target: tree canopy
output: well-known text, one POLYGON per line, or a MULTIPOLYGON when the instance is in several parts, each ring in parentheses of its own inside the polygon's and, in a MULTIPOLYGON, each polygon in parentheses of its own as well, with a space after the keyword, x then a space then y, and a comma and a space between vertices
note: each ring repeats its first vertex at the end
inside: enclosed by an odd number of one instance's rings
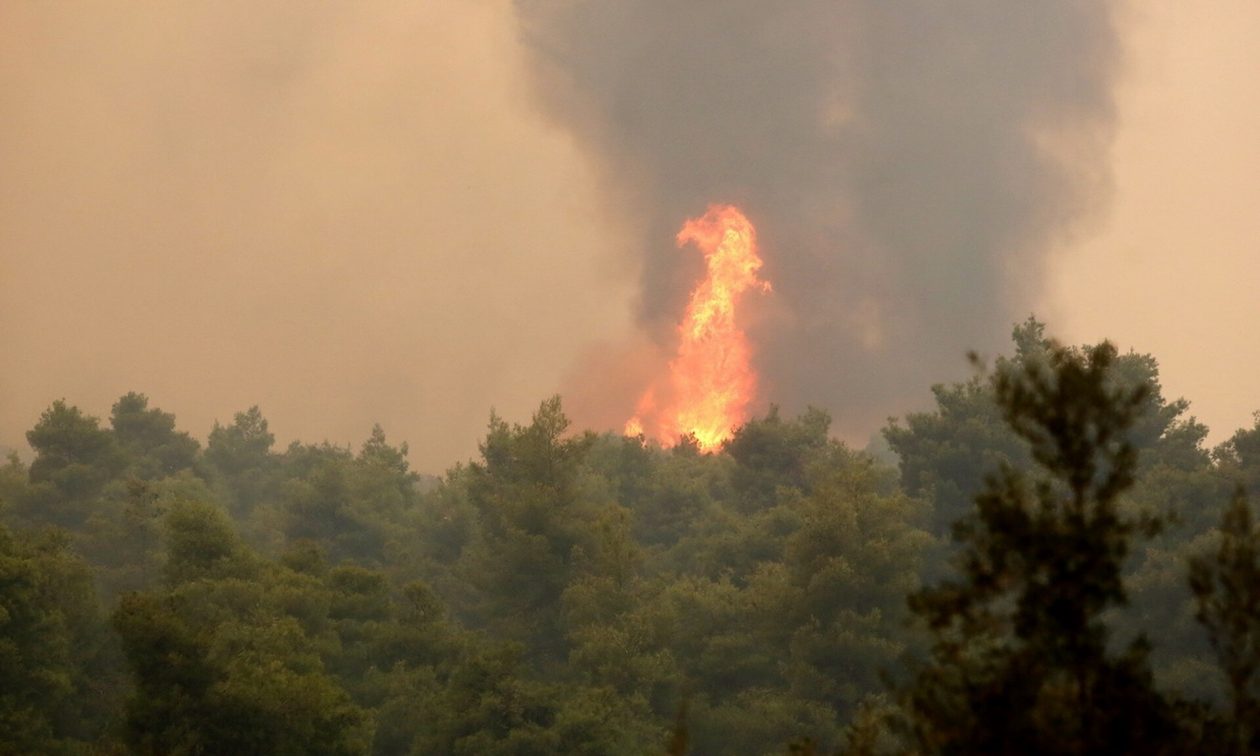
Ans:
POLYGON ((1260 543, 1247 501, 1260 490, 1260 419, 1211 450, 1186 401, 1164 397, 1155 358, 1102 345, 1061 346, 1031 319, 1014 329, 1013 350, 963 383, 934 387, 934 407, 891 422, 885 432, 891 455, 875 457, 835 440, 827 412, 811 408, 793 417, 775 407, 741 425, 720 450, 707 454, 685 439, 674 447, 572 428, 558 396, 543 401, 527 423, 510 423, 492 413, 477 456, 434 478, 413 471, 406 446, 373 425, 358 446, 294 442, 281 448, 258 406, 211 427, 204 446, 140 392, 119 397, 105 423, 64 400, 54 401, 28 434, 31 462, 10 455, 0 477, 0 752, 600 754, 681 753, 1063 753, 1256 752, 1260 673, 1260 543))

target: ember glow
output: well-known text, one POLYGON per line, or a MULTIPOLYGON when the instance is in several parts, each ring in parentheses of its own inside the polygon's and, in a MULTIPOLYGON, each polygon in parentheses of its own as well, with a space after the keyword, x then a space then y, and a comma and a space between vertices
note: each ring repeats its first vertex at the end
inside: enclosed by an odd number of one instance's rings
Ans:
POLYGON ((757 276, 763 263, 757 251, 755 228, 739 209, 728 205, 712 205, 703 217, 688 220, 675 238, 680 247, 692 242, 704 255, 707 267, 706 278, 692 291, 679 330, 678 354, 670 361, 668 373, 648 387, 638 402, 635 415, 625 424, 626 435, 644 435, 666 444, 674 443, 682 436, 692 434, 703 451, 715 450, 747 416, 747 409, 756 392, 757 376, 751 365, 751 352, 747 338, 737 320, 736 307, 741 295, 750 288, 768 292, 770 285, 757 276))

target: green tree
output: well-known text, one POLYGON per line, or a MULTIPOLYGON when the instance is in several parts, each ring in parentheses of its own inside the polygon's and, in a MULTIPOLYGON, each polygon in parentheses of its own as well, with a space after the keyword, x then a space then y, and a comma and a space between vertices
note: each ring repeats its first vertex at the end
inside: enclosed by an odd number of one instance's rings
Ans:
POLYGON ((125 456, 118 447, 111 433, 100 428, 98 419, 84 414, 78 407, 67 406, 64 400, 56 400, 41 416, 39 421, 26 435, 29 444, 37 454, 28 471, 33 487, 25 501, 19 503, 19 514, 33 522, 46 522, 72 528, 79 528, 91 512, 91 501, 112 477, 121 472, 127 462, 125 456))
POLYGON ((329 444, 313 445, 292 444, 281 458, 279 473, 285 479, 277 485, 278 516, 267 525, 280 527, 288 544, 304 540, 316 543, 333 563, 348 560, 366 566, 379 567, 388 560, 386 550, 392 546, 395 561, 416 550, 408 532, 405 536, 399 531, 415 509, 419 497, 417 487, 419 476, 410 471, 406 457, 407 445, 391 446, 380 426, 376 425, 358 454, 329 444))
POLYGON ((229 491, 231 511, 238 516, 246 515, 272 493, 275 485, 273 477, 277 461, 271 451, 275 438, 257 405, 237 414, 232 425, 223 426, 216 421, 209 435, 204 458, 226 480, 229 491))
POLYGON ((0 681, 0 753, 50 753, 75 752, 100 739, 121 701, 123 683, 114 659, 113 641, 102 619, 87 565, 67 552, 65 538, 55 534, 15 533, 0 525, 0 681))
POLYGON ((1213 556, 1199 556, 1190 561, 1190 585, 1196 599, 1198 619, 1206 629, 1221 670, 1226 678, 1230 707, 1230 745, 1233 752, 1239 754, 1260 752, 1260 532, 1253 522, 1251 510, 1244 493, 1239 491, 1226 511, 1220 528, 1219 547, 1213 556))
POLYGON ((512 426, 493 416, 488 433, 481 447, 483 462, 468 465, 468 496, 479 517, 478 538, 461 555, 463 573, 485 596, 482 619, 506 638, 524 642, 528 651, 558 658, 563 656, 563 635, 558 626, 561 594, 574 575, 574 550, 592 537, 589 526, 597 513, 583 506, 577 487, 579 468, 592 440, 589 436, 565 438, 569 425, 558 396, 543 402, 528 426, 512 426))
POLYGON ((906 696, 913 732, 920 747, 930 752, 1115 753, 1158 753, 1174 747, 1177 731, 1170 707, 1152 687, 1146 660, 1146 643, 1139 638, 1119 658, 1110 653, 1103 613, 1127 600, 1120 573, 1133 534, 1150 531, 1150 521, 1121 514, 1118 498, 1133 484, 1138 458, 1129 434, 1147 407, 1150 387, 1123 383, 1114 380, 1115 349, 1107 343, 1081 350, 1051 346, 1044 358, 999 367, 993 378, 994 393, 1006 423, 1025 441, 1041 474, 1034 478, 1008 464, 990 478, 976 500, 977 512, 955 531, 961 543, 960 576, 912 596, 911 607, 933 633, 931 663, 919 671, 906 696))
POLYGON ((810 467, 822 463, 834 449, 834 443, 827 434, 832 419, 825 411, 812 408, 795 420, 785 421, 780 416, 778 407, 772 405, 766 417, 751 420, 736 430, 732 437, 723 444, 723 450, 737 463, 731 481, 739 495, 741 506, 751 512, 777 504, 777 494, 780 488, 790 488, 807 493, 812 479, 810 467))
POLYGON ((187 486, 204 490, 202 481, 186 474, 158 482, 146 481, 136 478, 111 483, 97 508, 85 524, 83 533, 76 539, 75 547, 93 566, 96 582, 103 598, 110 603, 125 591, 142 589, 156 583, 161 573, 161 515, 173 492, 187 486))
POLYGON ((166 585, 153 590, 125 595, 113 613, 113 623, 121 639, 135 684, 125 717, 126 744, 136 753, 219 753, 346 754, 367 753, 370 743, 369 719, 325 668, 323 653, 330 645, 320 631, 327 626, 329 600, 320 596, 318 581, 263 561, 242 543, 224 514, 213 505, 197 502, 174 503, 165 518, 167 550, 166 585))
POLYGON ((333 562, 350 560, 365 564, 380 565, 384 558, 384 527, 378 516, 374 518, 362 490, 363 476, 358 469, 359 465, 349 451, 326 445, 318 446, 294 446, 285 454, 284 467, 288 477, 278 485, 278 499, 281 515, 278 523, 287 541, 309 540, 319 545, 333 562))
POLYGON ((1253 427, 1238 430, 1232 437, 1215 450, 1215 455, 1222 468, 1233 478, 1242 482, 1248 495, 1253 498, 1260 497, 1260 412, 1256 412, 1253 427))
POLYGON ((142 394, 130 392, 118 400, 112 407, 111 420, 114 436, 120 446, 131 458, 132 474, 142 479, 155 479, 165 477, 193 466, 199 449, 199 443, 186 433, 175 431, 175 415, 148 406, 148 398, 142 394))
MULTIPOLYGON (((948 535, 953 524, 972 510, 974 492, 980 490, 989 472, 1004 465, 1025 470, 1031 463, 1027 443, 1008 427, 994 398, 992 385, 980 375, 965 383, 932 386, 936 404, 935 411, 909 414, 902 422, 894 421, 883 433, 900 462, 902 488, 908 493, 931 501, 933 506, 932 531, 939 535, 948 535)), ((1020 365, 1045 353, 1044 325, 1031 318, 1014 329, 1013 338, 1016 350, 1009 364, 1020 365)))
MULTIPOLYGON (((588 486, 592 485, 591 477, 607 485, 606 496, 632 512, 631 525, 635 541, 648 548, 663 552, 677 545, 679 541, 695 533, 696 526, 713 516, 716 500, 732 498, 731 475, 733 460, 728 455, 701 455, 686 447, 667 451, 638 439, 609 434, 596 439, 584 460, 588 486)), ((661 569, 677 567, 664 558, 655 560, 661 569)), ((685 557, 686 548, 677 553, 685 557)))
POLYGON ((855 714, 860 702, 881 690, 881 676, 890 672, 911 646, 912 638, 903 629, 908 619, 904 596, 918 588, 921 562, 935 539, 922 528, 923 505, 886 484, 890 471, 876 466, 869 458, 857 457, 828 470, 804 505, 804 525, 788 537, 784 563, 788 586, 779 594, 792 600, 764 618, 768 634, 778 628, 790 630, 788 674, 792 689, 831 707, 845 721, 855 714))
MULTIPOLYGON (((909 414, 903 423, 892 423, 884 432, 886 440, 899 457, 903 488, 911 495, 925 497, 934 504, 933 529, 940 534, 947 534, 955 521, 973 512, 973 494, 983 486, 990 471, 1005 466, 1029 472, 1034 467, 1027 440, 1007 423, 991 382, 979 375, 964 383, 934 386, 935 411, 909 414)), ((1182 471, 1200 470, 1208 466, 1208 456, 1201 446, 1208 429, 1191 417, 1185 417, 1189 404, 1184 399, 1168 400, 1163 396, 1156 359, 1147 354, 1130 353, 1114 356, 1107 379, 1117 387, 1144 387, 1139 411, 1125 434, 1128 441, 1142 455, 1138 462, 1143 471, 1162 466, 1182 471)), ((1031 317, 1013 329, 1014 355, 996 360, 995 372, 1019 371, 1025 365, 1043 363, 1056 348, 1045 335, 1045 325, 1031 317)))

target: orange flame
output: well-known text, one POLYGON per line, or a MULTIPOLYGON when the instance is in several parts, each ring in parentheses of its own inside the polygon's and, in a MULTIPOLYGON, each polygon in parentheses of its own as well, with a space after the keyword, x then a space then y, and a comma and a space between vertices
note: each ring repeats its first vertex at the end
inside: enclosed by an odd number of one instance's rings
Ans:
POLYGON ((728 205, 712 205, 703 217, 687 220, 675 239, 680 247, 689 242, 695 244, 706 258, 707 276, 692 292, 679 331, 678 355, 669 363, 668 381, 659 380, 645 391, 624 431, 628 435, 646 435, 668 445, 683 435, 692 434, 703 451, 715 450, 747 416, 747 408, 756 393, 757 376, 751 366, 751 351, 745 334, 736 321, 736 304, 742 293, 751 288, 769 291, 771 286, 756 275, 763 264, 756 247, 755 228, 739 209, 728 205))

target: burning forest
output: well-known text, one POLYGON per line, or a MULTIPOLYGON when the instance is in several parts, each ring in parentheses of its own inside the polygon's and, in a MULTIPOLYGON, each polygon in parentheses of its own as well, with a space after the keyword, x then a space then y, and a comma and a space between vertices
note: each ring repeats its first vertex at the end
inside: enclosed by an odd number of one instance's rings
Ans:
POLYGON ((1254 282, 1260 275, 1256 191, 1260 7, 1242 0, 1187 4, 957 2, 537 0, 187 3, 0 4, 0 351, 0 754, 1028 754, 1260 754, 1260 384, 1254 282))
POLYGON ((747 411, 757 392, 757 379, 750 344, 738 318, 738 303, 748 290, 770 291, 770 284, 757 276, 762 264, 757 247, 755 228, 737 207, 712 205, 703 217, 688 220, 676 236, 679 245, 694 244, 705 257, 706 276, 691 293, 678 332, 677 355, 669 362, 667 376, 647 388, 639 400, 633 417, 625 424, 626 435, 643 435, 669 445, 684 436, 692 436, 703 451, 716 451, 749 416, 747 411))

